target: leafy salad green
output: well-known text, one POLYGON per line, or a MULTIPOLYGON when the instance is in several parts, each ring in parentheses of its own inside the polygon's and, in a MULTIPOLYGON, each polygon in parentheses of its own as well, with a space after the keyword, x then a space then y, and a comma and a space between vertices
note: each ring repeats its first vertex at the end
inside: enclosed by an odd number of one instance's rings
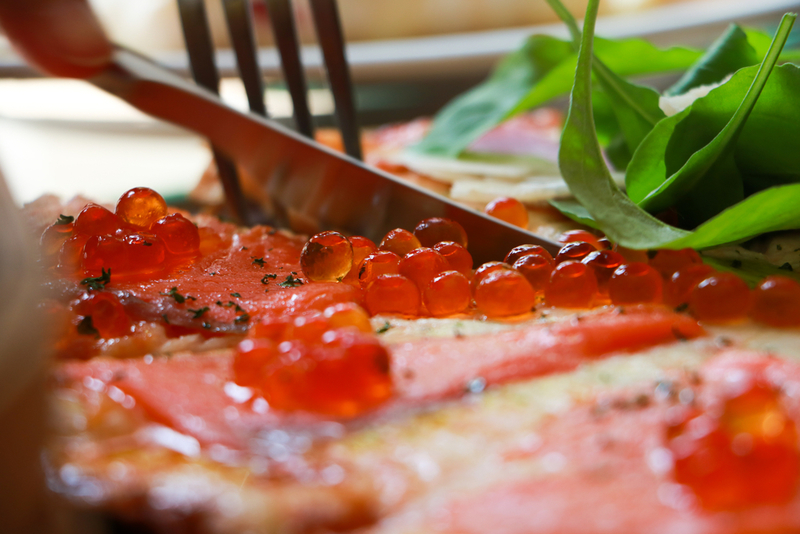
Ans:
POLYGON ((590 0, 582 32, 559 0, 547 0, 569 28, 572 41, 534 35, 520 50, 507 57, 485 83, 453 101, 436 117, 430 133, 414 150, 433 155, 458 156, 478 137, 505 119, 570 91, 570 104, 559 153, 559 168, 575 199, 552 202, 559 210, 578 221, 600 229, 612 240, 624 246, 639 249, 691 247, 701 249, 745 240, 765 232, 800 228, 800 68, 792 63, 778 64, 800 58, 798 51, 783 51, 796 15, 786 14, 774 36, 732 25, 706 52, 684 48, 659 49, 640 39, 608 40, 593 37, 599 0, 590 0), (654 89, 627 81, 629 76, 682 70, 683 75, 664 95, 680 95, 704 85, 719 84, 678 113, 667 117, 659 104, 660 94, 654 89), (613 182, 600 143, 606 144, 605 154, 614 165, 626 170, 624 192, 613 182), (667 210, 679 225, 674 227, 655 217, 667 210))

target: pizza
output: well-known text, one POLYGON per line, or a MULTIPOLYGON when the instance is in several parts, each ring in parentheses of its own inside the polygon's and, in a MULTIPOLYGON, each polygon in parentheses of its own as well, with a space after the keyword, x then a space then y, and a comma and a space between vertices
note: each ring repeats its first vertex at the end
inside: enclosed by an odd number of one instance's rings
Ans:
POLYGON ((625 256, 596 234, 581 230, 565 233, 565 245, 555 258, 535 245, 517 247, 502 261, 474 267, 465 248, 468 238, 454 222, 436 218, 389 233, 381 243, 328 231, 308 238, 267 227, 240 228, 215 218, 168 208, 156 191, 138 188, 123 194, 115 209, 45 198, 25 208, 32 226, 39 229, 49 294, 42 305, 57 326, 50 389, 54 424, 44 457, 50 488, 73 503, 158 532, 642 532, 784 532, 800 528, 798 485, 800 466, 796 427, 800 381, 797 300, 783 298, 800 288, 790 279, 775 279, 753 291, 705 265, 694 251, 660 251, 651 257, 625 256))

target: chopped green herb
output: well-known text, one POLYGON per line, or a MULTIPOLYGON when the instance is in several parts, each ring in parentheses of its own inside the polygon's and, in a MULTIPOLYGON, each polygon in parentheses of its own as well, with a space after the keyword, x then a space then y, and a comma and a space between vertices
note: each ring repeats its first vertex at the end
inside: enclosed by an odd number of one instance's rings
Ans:
POLYGON ((203 328, 206 329, 210 330, 211 328, 211 324, 207 322, 204 322, 202 325, 203 328))
POLYGON ((242 246, 240 250, 243 251, 245 251, 249 249, 245 246, 242 246))
POLYGON ((224 306, 222 302, 219 300, 214 303, 218 306, 224 306))
POLYGON ((196 298, 192 296, 185 296, 179 293, 177 287, 173 287, 166 293, 159 293, 160 295, 172 297, 177 303, 181 304, 188 300, 196 300, 196 298))
POLYGON ((143 246, 152 246, 152 243, 148 242, 149 241, 144 241, 143 244, 143 246))
POLYGON ((778 268, 782 270, 793 271, 793 267, 792 266, 789 262, 787 262, 785 263, 778 268))
POLYGON ((98 338, 100 337, 99 331, 95 328, 93 324, 92 318, 90 315, 85 317, 77 324, 77 332, 81 335, 85 335, 94 336, 98 338))
POLYGON ((291 274, 286 277, 286 279, 282 282, 277 285, 284 288, 297 287, 303 285, 303 281, 298 278, 296 278, 291 274))
POLYGON ((742 264, 743 263, 739 260, 734 260, 731 262, 731 266, 734 268, 741 268, 742 264))
POLYGON ((203 316, 205 313, 209 311, 209 308, 210 307, 206 306, 198 309, 188 309, 187 311, 193 313, 193 319, 197 319, 203 316))
POLYGON ((391 327, 390 323, 387 321, 388 322, 384 322, 384 324, 376 330, 377 335, 378 334, 382 334, 388 331, 391 327))
POLYGON ((251 263, 256 264, 262 267, 265 265, 265 261, 262 256, 262 258, 252 257, 253 262, 251 263))
POLYGON ((62 214, 60 214, 58 219, 57 220, 54 224, 59 225, 66 225, 71 223, 75 220, 73 216, 66 216, 62 214))
POLYGON ((267 284, 269 280, 274 280, 277 278, 277 274, 267 274, 262 277, 261 281, 263 284, 267 284))
POLYGON ((235 311, 238 313, 246 311, 238 305, 234 303, 235 309, 235 311))
POLYGON ((97 277, 91 277, 83 279, 80 283, 82 285, 86 285, 88 290, 101 290, 110 282, 111 270, 106 271, 104 268, 101 268, 101 276, 97 277))
POLYGON ((776 248, 778 251, 782 251, 782 247, 779 243, 778 245, 777 243, 776 248))
POLYGON ((241 298, 241 297, 240 293, 236 292, 232 293, 230 293, 231 296, 235 298, 241 298))
POLYGON ((235 318, 234 322, 238 324, 249 322, 250 318, 249 314, 245 313, 235 318))
POLYGON ((166 324, 170 324, 170 322, 168 318, 167 314, 162 314, 161 316, 164 321, 166 324))

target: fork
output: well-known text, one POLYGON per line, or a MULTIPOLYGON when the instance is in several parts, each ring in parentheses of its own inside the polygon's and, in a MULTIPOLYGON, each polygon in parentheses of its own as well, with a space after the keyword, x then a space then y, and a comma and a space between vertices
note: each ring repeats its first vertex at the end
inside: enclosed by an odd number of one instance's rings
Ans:
MULTIPOLYGON (((346 59, 343 34, 335 0, 309 0, 335 106, 335 115, 339 125, 346 153, 357 160, 362 158, 352 83, 346 59)), ((292 100, 294 121, 298 132, 313 139, 314 126, 307 99, 307 87, 300 58, 299 47, 290 0, 265 0, 276 44, 280 55, 283 74, 292 100)), ((251 112, 267 117, 267 111, 264 96, 265 85, 258 63, 257 49, 253 27, 250 0, 222 0, 226 20, 237 63, 238 70, 244 86, 251 112)), ((179 12, 193 78, 198 85, 218 94, 219 76, 214 60, 214 52, 204 0, 178 0, 179 12)), ((217 149, 212 147, 229 208, 240 221, 246 224, 253 222, 243 197, 235 165, 217 149)))

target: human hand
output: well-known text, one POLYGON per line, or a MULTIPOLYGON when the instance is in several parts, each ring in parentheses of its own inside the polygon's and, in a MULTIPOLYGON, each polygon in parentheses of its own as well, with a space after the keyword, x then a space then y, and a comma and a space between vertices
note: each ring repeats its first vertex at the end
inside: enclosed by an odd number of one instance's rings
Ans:
POLYGON ((51 75, 82 78, 89 77, 101 70, 109 63, 112 49, 110 43, 86 0, 0 0, 0 24, 15 47, 31 64, 51 75))

